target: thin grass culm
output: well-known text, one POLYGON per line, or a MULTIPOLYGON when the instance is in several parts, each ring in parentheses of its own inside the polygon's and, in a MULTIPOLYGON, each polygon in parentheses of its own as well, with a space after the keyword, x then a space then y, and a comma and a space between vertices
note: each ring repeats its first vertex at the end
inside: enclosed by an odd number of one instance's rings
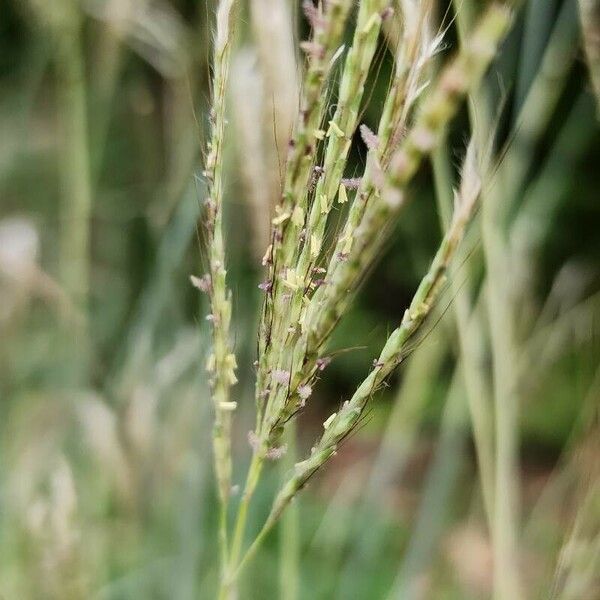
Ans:
MULTIPOLYGON (((194 283, 210 295, 214 348, 209 360, 215 412, 214 444, 215 466, 221 505, 221 598, 234 597, 238 576, 289 503, 314 473, 336 453, 340 444, 357 426, 370 399, 409 352, 409 344, 432 311, 443 288, 450 263, 475 209, 480 185, 463 186, 456 195, 453 219, 399 326, 389 336, 371 370, 350 399, 325 421, 323 434, 312 449, 309 457, 295 464, 289 480, 284 483, 261 530, 244 551, 248 511, 266 461, 279 458, 287 451, 282 441, 286 426, 304 407, 331 359, 327 347, 335 328, 347 312, 357 289, 363 284, 410 195, 409 186, 422 161, 433 152, 467 93, 477 88, 510 24, 512 13, 510 5, 496 2, 489 6, 463 46, 432 81, 430 63, 442 45, 444 35, 432 33, 433 2, 401 3, 399 16, 387 0, 362 0, 358 5, 351 42, 347 50, 341 42, 352 4, 349 0, 334 0, 321 3, 303 2, 303 11, 312 30, 311 38, 300 46, 306 57, 300 97, 300 111, 290 139, 282 180, 281 198, 274 211, 270 244, 262 260, 268 276, 259 286, 265 297, 259 326, 256 386, 256 427, 249 435, 252 457, 230 536, 227 518, 231 480, 231 416, 237 404, 230 399, 230 388, 235 382, 236 361, 229 340, 231 300, 226 284, 222 221, 222 169, 225 122, 225 93, 234 13, 232 0, 219 3, 213 67, 212 131, 205 173, 209 190, 207 205, 207 232, 210 273, 194 283), (395 67, 376 133, 359 121, 367 99, 366 81, 375 64, 383 25, 389 19, 397 19, 402 33, 394 53, 395 67), (358 177, 345 174, 351 146, 358 133, 368 149, 364 172, 358 177), (342 223, 334 232, 333 214, 341 215, 342 223)), ((475 151, 471 144, 463 171, 472 175, 475 151)))
POLYGON ((207 362, 206 368, 210 375, 215 418, 213 433, 214 463, 217 480, 220 507, 219 528, 219 541, 222 570, 226 568, 228 557, 227 515, 231 485, 231 416, 237 405, 230 398, 230 389, 237 381, 235 374, 236 360, 229 338, 232 306, 230 293, 227 286, 223 226, 223 151, 226 119, 225 114, 226 94, 235 12, 235 0, 222 0, 217 9, 212 85, 213 99, 210 116, 212 128, 204 174, 208 185, 208 198, 206 202, 206 231, 209 256, 209 273, 199 278, 193 278, 192 283, 209 294, 211 311, 209 318, 212 324, 213 336, 213 348, 207 362))

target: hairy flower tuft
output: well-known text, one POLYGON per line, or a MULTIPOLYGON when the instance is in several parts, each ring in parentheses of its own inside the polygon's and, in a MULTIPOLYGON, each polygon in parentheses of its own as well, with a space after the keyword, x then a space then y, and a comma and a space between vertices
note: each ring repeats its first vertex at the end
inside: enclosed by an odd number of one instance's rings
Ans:
POLYGON ((275 382, 284 385, 288 385, 290 378, 290 372, 285 370, 277 369, 272 372, 272 377, 275 382))
POLYGON ((319 371, 324 371, 330 363, 332 359, 328 356, 324 356, 326 357, 321 357, 316 360, 316 365, 319 371))
POLYGON ((302 8, 305 16, 307 20, 313 29, 316 29, 323 24, 319 12, 317 8, 313 3, 312 0, 303 0, 302 4, 302 8))
POLYGON ((270 460, 277 460, 281 458, 286 454, 287 450, 287 444, 278 447, 274 447, 267 450, 265 457, 270 460))
POLYGON ((211 286, 211 279, 210 274, 207 273, 199 277, 190 274, 190 280, 193 286, 200 290, 201 292, 206 293, 210 292, 211 286))
POLYGON ((362 140, 370 151, 377 151, 379 147, 380 143, 378 136, 365 124, 361 124, 359 129, 361 136, 362 140))
POLYGON ((341 183, 348 189, 354 190, 358 189, 361 183, 362 178, 358 177, 356 178, 342 178, 341 183))
POLYGON ((297 391, 300 398, 304 401, 305 401, 311 396, 312 392, 312 388, 309 384, 306 384, 299 386, 297 391))

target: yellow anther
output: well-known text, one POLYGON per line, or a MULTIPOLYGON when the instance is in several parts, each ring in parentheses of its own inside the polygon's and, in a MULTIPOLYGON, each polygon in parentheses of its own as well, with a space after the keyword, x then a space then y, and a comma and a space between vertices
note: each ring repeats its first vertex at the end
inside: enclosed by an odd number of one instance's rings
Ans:
POLYGON ((321 211, 321 214, 327 214, 329 211, 328 203, 326 194, 320 194, 319 199, 321 211))
POLYGON ((289 212, 284 212, 281 206, 276 206, 275 209, 277 216, 272 219, 272 223, 275 225, 279 225, 286 221, 286 220, 290 218, 290 216, 289 212))
POLYGON ((283 280, 283 284, 290 289, 294 291, 298 289, 298 278, 295 269, 289 268, 287 270, 285 279, 283 280))
POLYGON ((330 122, 329 120, 329 128, 327 132, 327 136, 329 136, 333 133, 340 138, 345 137, 345 135, 343 131, 335 121, 331 120, 330 122))
POLYGON ((337 414, 335 411, 334 413, 327 418, 327 419, 323 424, 324 429, 327 430, 337 415, 337 414))
POLYGON ((381 16, 377 13, 373 13, 365 25, 361 33, 368 34, 373 27, 381 24, 381 16))
POLYGON ((234 411, 237 407, 237 402, 233 401, 228 401, 230 402, 222 402, 219 404, 219 408, 224 411, 230 412, 234 411))
POLYGON ((343 254, 349 254, 352 246, 353 239, 351 235, 346 236, 348 237, 343 238, 344 242, 343 248, 342 250, 343 254))
POLYGON ((209 372, 213 372, 215 368, 215 355, 211 353, 208 357, 206 363, 206 370, 209 372))
POLYGON ((321 240, 314 234, 311 235, 310 244, 310 254, 312 258, 316 258, 319 256, 321 247, 321 240))
POLYGON ((296 206, 293 211, 291 219, 294 224, 298 227, 302 227, 304 224, 304 213, 303 209, 299 206, 296 206))

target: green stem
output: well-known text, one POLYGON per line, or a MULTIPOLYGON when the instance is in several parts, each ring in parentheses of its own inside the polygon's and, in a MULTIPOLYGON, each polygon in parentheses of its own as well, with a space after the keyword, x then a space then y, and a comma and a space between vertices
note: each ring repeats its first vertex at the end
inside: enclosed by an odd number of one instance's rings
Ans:
POLYGON ((230 586, 236 582, 236 576, 231 577, 235 572, 241 551, 244 536, 245 532, 249 505, 255 489, 261 475, 264 459, 260 449, 256 449, 254 453, 249 467, 244 490, 238 509, 229 559, 228 570, 228 581, 225 583, 230 586))
MULTIPOLYGON (((63 149, 61 153, 61 222, 59 266, 61 282, 70 299, 82 314, 86 315, 89 300, 90 224, 92 205, 92 194, 86 102, 86 86, 81 43, 81 16, 75 3, 71 1, 64 1, 58 6, 59 16, 55 30, 57 44, 56 60, 59 96, 58 101, 63 138, 63 149)), ((88 339, 85 320, 78 320, 79 325, 75 331, 77 355, 73 357, 73 364, 77 365, 79 375, 86 370, 88 339)), ((73 332, 68 333, 70 340, 73 332)))
MULTIPOLYGON (((293 503, 283 515, 279 543, 279 551, 280 599, 285 600, 297 600, 298 596, 300 575, 299 571, 300 553, 299 520, 298 506, 293 503)), ((289 423, 286 433, 287 451, 280 463, 281 471, 281 484, 285 482, 296 461, 296 446, 297 422, 293 420, 289 423)))
POLYGON ((262 543, 277 521, 277 518, 269 518, 265 523, 260 531, 240 561, 237 567, 233 572, 232 577, 232 581, 237 581, 237 580, 245 568, 256 554, 262 543))
POLYGON ((222 574, 225 579, 227 568, 227 516, 231 484, 231 424, 232 412, 236 407, 236 403, 230 401, 230 389, 237 381, 235 376, 236 360, 229 337, 231 316, 231 293, 227 285, 225 247, 223 228, 223 207, 224 191, 223 168, 223 153, 226 122, 226 96, 235 14, 235 0, 220 0, 216 14, 216 32, 212 63, 213 67, 211 121, 212 125, 204 173, 207 183, 209 198, 207 202, 207 241, 209 260, 209 291, 213 329, 213 348, 206 367, 211 376, 211 388, 215 414, 213 433, 214 463, 220 503, 219 537, 222 574))
POLYGON ((227 521, 228 504, 221 502, 219 504, 219 529, 218 533, 219 537, 220 564, 221 572, 221 580, 224 581, 227 575, 228 555, 228 532, 227 521))
MULTIPOLYGON (((494 494, 494 429, 491 411, 491 395, 488 383, 479 367, 483 360, 485 348, 481 319, 474 307, 470 295, 469 285, 463 287, 457 276, 451 275, 450 280, 453 298, 453 309, 459 344, 460 364, 458 368, 463 372, 468 405, 472 423, 473 437, 479 470, 484 508, 491 532, 493 524, 494 494)), ((450 224, 452 209, 452 178, 450 172, 450 162, 445 142, 432 154, 432 161, 437 203, 442 219, 442 225, 444 229, 450 224)))

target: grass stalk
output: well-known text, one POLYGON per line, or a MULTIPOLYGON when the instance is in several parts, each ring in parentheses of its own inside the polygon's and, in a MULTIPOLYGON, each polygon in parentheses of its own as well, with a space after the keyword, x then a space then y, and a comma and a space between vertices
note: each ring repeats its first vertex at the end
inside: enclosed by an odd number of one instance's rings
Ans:
MULTIPOLYGON (((504 239, 505 232, 498 213, 493 207, 498 206, 500 202, 491 202, 483 209, 483 241, 486 271, 486 282, 493 362, 494 392, 496 458, 495 479, 495 500, 493 538, 495 564, 494 573, 494 599, 501 600, 509 598, 516 600, 522 596, 519 582, 517 541, 519 492, 518 447, 518 433, 519 429, 518 408, 519 401, 513 362, 516 355, 516 337, 514 317, 514 308, 508 286, 510 285, 511 261, 504 239)), ((501 191, 495 187, 496 195, 501 191)))
MULTIPOLYGON (((543 57, 540 72, 533 83, 518 118, 519 129, 498 176, 502 189, 497 185, 487 192, 483 214, 483 237, 487 279, 488 304, 493 360, 495 429, 495 493, 493 543, 495 560, 494 579, 494 598, 521 598, 521 588, 518 563, 518 506, 519 502, 518 481, 518 401, 517 378, 513 365, 516 348, 515 309, 511 293, 507 287, 510 277, 511 255, 505 239, 507 220, 527 171, 532 148, 550 117, 562 90, 560 83, 565 79, 572 61, 570 46, 574 32, 573 8, 568 2, 561 11, 548 48, 543 57)), ((472 118, 476 137, 485 135, 475 99, 475 114, 472 118)), ((484 110, 479 101, 479 108, 484 110)))
MULTIPOLYGON (((291 268, 299 281, 307 278, 312 257, 309 244, 305 243, 302 252, 298 252, 298 240, 294 235, 300 227, 306 226, 305 239, 322 237, 328 213, 338 188, 350 146, 352 135, 357 126, 359 110, 369 67, 375 52, 382 18, 381 14, 388 0, 368 0, 360 4, 354 38, 347 55, 339 88, 338 108, 327 131, 328 141, 323 169, 324 176, 318 181, 312 206, 308 210, 306 192, 314 154, 311 150, 318 141, 324 103, 319 94, 323 88, 326 74, 332 67, 323 61, 329 54, 329 64, 340 38, 349 3, 341 1, 328 3, 325 13, 313 14, 314 37, 308 48, 310 54, 314 54, 307 72, 300 119, 291 148, 282 204, 279 208, 279 215, 274 221, 276 232, 270 258, 272 290, 267 298, 261 324, 261 338, 264 342, 259 342, 259 372, 257 376, 257 402, 259 410, 255 435, 257 440, 256 460, 278 441, 282 412, 285 408, 286 395, 284 381, 278 386, 272 377, 267 385, 267 375, 276 371, 285 372, 294 354, 293 336, 288 335, 290 329, 302 318, 303 294, 295 294, 290 304, 291 308, 281 309, 285 304, 283 297, 291 268), (324 198, 329 210, 323 212, 323 202, 317 198, 324 198), (267 397, 263 411, 262 405, 265 393, 267 397), (297 268, 290 267, 297 263, 297 268)), ((248 499, 245 492, 240 511, 246 511, 248 499)), ((246 518, 238 519, 241 529, 238 538, 243 538, 243 525, 246 518)), ((246 488, 250 496, 255 485, 246 488)))
POLYGON ((264 458, 259 451, 254 451, 252 459, 248 471, 245 485, 241 500, 238 508, 231 548, 230 559, 230 578, 233 573, 241 552, 245 531, 249 507, 252 496, 257 486, 264 463, 264 458))
MULTIPOLYGON (((559 13, 537 75, 524 102, 516 122, 515 136, 503 161, 498 177, 502 182, 502 194, 497 194, 488 201, 488 205, 496 203, 494 210, 498 212, 499 223, 506 227, 509 223, 509 217, 514 211, 519 192, 531 166, 535 148, 553 115, 564 89, 576 55, 576 42, 578 34, 578 24, 576 10, 573 2, 565 2, 559 13)), ((483 120, 490 108, 482 104, 483 100, 473 98, 474 113, 470 116, 475 129, 480 128, 483 134, 488 127, 483 120)))
MULTIPOLYGON (((65 0, 57 3, 55 24, 56 46, 56 67, 58 79, 58 103, 64 145, 61 154, 61 179, 62 197, 59 265, 61 282, 70 299, 85 314, 88 308, 90 281, 90 223, 93 197, 90 168, 90 154, 83 50, 81 44, 81 16, 78 4, 71 0, 65 0)), ((78 334, 78 344, 85 344, 85 324, 78 334)), ((83 351, 85 361, 87 352, 83 351)))
MULTIPOLYGON (((298 600, 300 585, 300 517, 298 504, 293 502, 283 516, 280 529, 279 548, 279 595, 282 600, 298 600)), ((287 451, 280 463, 281 478, 282 484, 293 468, 296 461, 297 450, 296 445, 297 425, 295 420, 288 425, 285 435, 287 451)))
POLYGON ((556 6, 556 0, 530 0, 524 9, 524 29, 520 51, 518 75, 515 92, 515 106, 518 114, 528 94, 529 89, 536 75, 543 53, 551 27, 556 6))
POLYGON ((462 379, 463 370, 457 366, 446 398, 435 455, 424 486, 424 495, 405 557, 388 598, 401 600, 419 598, 418 588, 421 577, 426 575, 434 554, 436 546, 447 522, 451 496, 457 482, 463 463, 468 420, 468 412, 464 401, 465 391, 462 379))
MULTIPOLYGON (((491 393, 480 366, 483 362, 485 349, 483 326, 478 310, 474 310, 471 298, 472 291, 468 281, 463 285, 456 276, 450 276, 450 282, 453 299, 453 312, 456 323, 459 346, 460 368, 463 372, 464 384, 472 424, 473 436, 480 475, 480 481, 485 512, 491 532, 493 523, 494 505, 494 425, 491 411, 492 407, 491 393)), ((444 228, 448 226, 452 208, 452 198, 449 192, 452 188, 448 156, 445 144, 433 153, 432 160, 437 201, 444 228)))
POLYGON ((225 254, 223 224, 223 153, 225 126, 226 93, 235 15, 235 0, 221 0, 217 8, 215 41, 213 59, 211 123, 212 127, 204 174, 207 181, 208 192, 206 225, 209 256, 209 281, 199 285, 206 288, 210 296, 211 313, 210 317, 213 327, 213 350, 208 360, 207 369, 211 376, 211 384, 215 415, 213 434, 214 458, 220 505, 219 535, 222 577, 225 578, 228 563, 227 516, 231 484, 231 416, 237 405, 230 400, 230 389, 237 381, 235 374, 236 360, 230 343, 231 297, 226 281, 225 254))
MULTIPOLYGON (((504 244, 501 231, 531 162, 532 149, 552 114, 573 60, 573 43, 576 33, 573 3, 565 3, 552 33, 549 45, 542 58, 541 67, 527 94, 517 119, 518 127, 515 137, 499 170, 498 179, 503 182, 501 194, 497 186, 486 197, 484 201, 488 260, 488 277, 494 277, 488 314, 492 323, 493 355, 496 362, 494 373, 495 388, 493 393, 496 418, 495 451, 487 450, 488 462, 495 454, 494 483, 488 474, 486 487, 494 491, 493 497, 486 502, 488 516, 494 507, 492 534, 496 559, 495 580, 495 593, 497 598, 518 597, 519 589, 516 559, 516 499, 514 489, 516 478, 516 446, 515 431, 518 427, 514 394, 518 382, 506 383, 511 374, 507 354, 514 343, 514 333, 507 333, 505 329, 512 316, 507 307, 508 297, 500 301, 501 288, 507 274, 499 274, 505 266, 508 251, 504 244), (494 253, 494 259, 497 270, 493 270, 490 263, 490 253, 494 253), (504 353, 505 359, 498 359, 498 352, 504 353), (500 502, 498 513, 494 508, 500 502)), ((474 134, 481 140, 489 135, 490 121, 484 95, 472 95, 469 107, 474 134)), ((484 442, 478 443, 479 419, 471 407, 472 418, 482 480, 484 476, 481 450, 493 439, 488 429, 484 442)), ((460 34, 464 44, 470 14, 463 13, 462 5, 456 8, 460 34)), ((459 316, 459 333, 462 351, 466 348, 466 333, 470 330, 461 325, 459 316)), ((471 372, 475 357, 462 361, 471 372)), ((457 312, 463 309, 459 294, 455 304, 457 312)), ((474 386, 476 380, 471 377, 466 379, 468 390, 470 380, 474 386)))
MULTIPOLYGON (((353 520, 350 535, 353 543, 352 550, 346 558, 341 575, 338 597, 343 598, 351 594, 356 584, 356 573, 362 573, 372 565, 384 541, 387 529, 383 523, 378 525, 372 522, 372 515, 378 508, 383 490, 388 489, 405 475, 425 417, 428 402, 430 401, 448 349, 447 337, 441 329, 433 331, 423 343, 407 361, 400 386, 393 400, 393 407, 387 420, 384 434, 353 520)), ((327 528, 324 523, 320 528, 326 536, 327 528)))

